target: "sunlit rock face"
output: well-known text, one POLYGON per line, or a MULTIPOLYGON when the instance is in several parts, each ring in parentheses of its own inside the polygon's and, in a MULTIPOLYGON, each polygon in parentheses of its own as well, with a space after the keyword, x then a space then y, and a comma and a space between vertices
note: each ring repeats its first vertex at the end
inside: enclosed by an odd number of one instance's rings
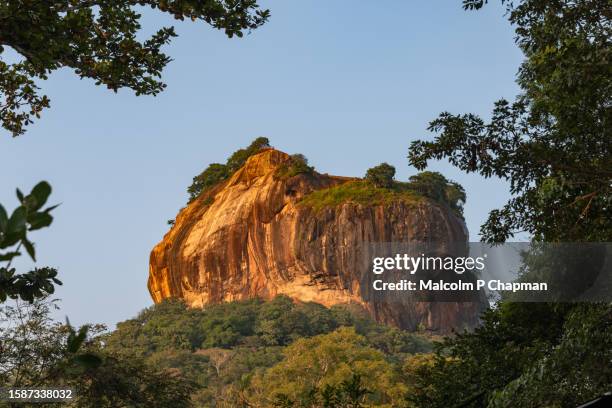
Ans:
POLYGON ((300 203, 302 198, 312 192, 345 183, 353 179, 319 174, 302 174, 287 178, 278 177, 277 168, 290 159, 288 154, 269 148, 253 156, 231 178, 205 193, 179 212, 172 228, 151 252, 148 288, 155 303, 167 298, 181 298, 194 307, 203 307, 207 304, 260 297, 267 300, 281 293, 303 302, 312 301, 328 306, 346 303, 356 303, 367 309, 376 320, 410 330, 422 327, 439 332, 449 332, 452 328, 474 327, 485 304, 480 298, 470 302, 423 302, 412 300, 407 292, 392 301, 371 297, 370 274, 364 274, 363 252, 371 242, 467 242, 467 231, 462 220, 445 207, 425 198, 411 203, 401 201, 372 205, 364 205, 348 202, 318 210, 300 203))

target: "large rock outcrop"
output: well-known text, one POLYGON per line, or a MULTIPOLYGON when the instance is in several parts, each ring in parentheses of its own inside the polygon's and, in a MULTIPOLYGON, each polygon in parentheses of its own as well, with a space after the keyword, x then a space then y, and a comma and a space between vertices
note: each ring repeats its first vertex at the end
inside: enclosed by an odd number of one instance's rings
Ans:
POLYGON ((359 204, 350 200, 321 209, 302 204, 302 199, 315 191, 332 188, 355 179, 313 173, 287 177, 278 177, 278 169, 290 160, 290 155, 269 148, 249 158, 245 165, 229 179, 202 195, 179 212, 174 225, 151 253, 148 287, 154 301, 159 302, 166 298, 181 298, 194 308, 213 303, 259 297, 267 299, 279 294, 285 294, 299 301, 311 301, 330 306, 342 303, 356 303, 362 305, 379 321, 410 329, 425 327, 438 332, 447 332, 453 328, 471 327, 477 324, 478 316, 484 305, 481 299, 465 302, 427 302, 411 299, 409 293, 388 301, 372 295, 369 280, 372 275, 364 271, 363 258, 371 243, 390 242, 467 242, 465 223, 446 207, 426 198, 412 201, 397 200, 369 205, 359 204))

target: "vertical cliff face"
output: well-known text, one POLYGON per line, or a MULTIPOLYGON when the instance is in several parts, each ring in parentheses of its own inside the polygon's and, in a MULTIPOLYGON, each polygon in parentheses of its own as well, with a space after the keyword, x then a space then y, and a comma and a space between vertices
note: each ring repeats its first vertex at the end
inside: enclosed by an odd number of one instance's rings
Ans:
POLYGON ((404 242, 465 243, 468 237, 464 223, 447 208, 428 199, 416 197, 409 199, 392 197, 383 201, 364 204, 348 199, 321 208, 310 206, 304 198, 315 192, 324 192, 345 183, 351 183, 353 179, 317 174, 301 174, 291 177, 279 177, 278 169, 290 160, 289 155, 271 148, 254 155, 228 180, 205 193, 180 211, 172 228, 151 253, 148 287, 154 302, 168 298, 181 298, 196 308, 212 303, 257 297, 271 298, 278 294, 285 294, 300 301, 312 301, 329 306, 341 303, 357 303, 363 306, 379 321, 412 330, 420 325, 439 332, 476 325, 485 303, 479 298, 464 302, 425 302, 406 293, 388 300, 371 294, 372 273, 368 273, 366 263, 373 243, 404 242))

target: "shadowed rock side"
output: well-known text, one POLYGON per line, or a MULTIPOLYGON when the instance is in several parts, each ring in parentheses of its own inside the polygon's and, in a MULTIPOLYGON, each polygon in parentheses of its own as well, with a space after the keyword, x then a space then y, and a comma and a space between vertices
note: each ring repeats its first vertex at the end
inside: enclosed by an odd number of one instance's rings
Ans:
POLYGON ((329 306, 342 303, 357 303, 366 308, 376 320, 414 331, 419 325, 438 332, 447 332, 454 328, 474 327, 478 322, 478 316, 485 304, 481 299, 471 302, 416 302, 407 291, 389 301, 371 296, 371 281, 375 277, 364 264, 371 242, 467 242, 467 232, 463 222, 445 207, 425 198, 416 199, 411 202, 400 200, 372 205, 364 205, 348 202, 317 210, 300 202, 303 197, 314 191, 329 188, 355 179, 312 173, 285 178, 277 177, 277 168, 290 160, 288 154, 270 148, 253 156, 231 178, 205 193, 179 212, 174 225, 151 253, 148 287, 154 301, 159 302, 166 298, 181 298, 194 307, 202 307, 208 304, 259 297, 268 299, 282 293, 300 301, 312 301, 329 306))

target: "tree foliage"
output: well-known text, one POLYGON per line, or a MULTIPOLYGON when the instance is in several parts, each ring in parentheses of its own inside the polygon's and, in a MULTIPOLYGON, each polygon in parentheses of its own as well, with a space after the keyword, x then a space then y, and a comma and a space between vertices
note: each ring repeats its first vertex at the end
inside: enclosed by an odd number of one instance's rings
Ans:
POLYGON ((428 343, 417 336, 389 327, 376 324, 363 311, 351 311, 338 307, 329 309, 315 303, 304 303, 296 304, 290 297, 278 296, 267 303, 259 299, 208 306, 205 310, 189 309, 183 302, 170 300, 144 310, 135 318, 119 323, 116 330, 106 340, 107 347, 119 353, 127 349, 131 355, 147 356, 159 351, 173 349, 196 351, 200 349, 219 348, 227 349, 241 345, 276 346, 285 346, 302 337, 309 337, 331 332, 342 326, 353 326, 373 344, 388 353, 399 355, 428 349, 428 343))
MULTIPOLYGON (((430 123, 429 129, 436 133, 434 141, 414 141, 408 158, 415 167, 423 169, 429 159, 447 159, 454 165, 467 172, 476 172, 486 177, 496 176, 508 181, 513 198, 502 208, 491 212, 481 231, 484 241, 503 242, 518 231, 525 231, 540 239, 565 242, 578 240, 605 241, 612 235, 609 214, 612 203, 612 148, 610 131, 612 90, 610 71, 612 27, 609 21, 610 4, 608 0, 562 1, 527 0, 508 4, 509 21, 516 27, 516 41, 526 57, 518 72, 518 83, 523 91, 513 103, 502 99, 495 104, 491 120, 487 122, 474 114, 456 115, 446 112, 430 123)), ((465 1, 466 8, 482 7, 483 1, 465 1)))
MULTIPOLYGON (((166 301, 144 311, 135 318, 118 324, 116 330, 103 339, 108 353, 143 358, 152 368, 173 370, 197 385, 191 396, 199 406, 240 406, 265 399, 270 407, 276 400, 276 396, 266 392, 266 398, 260 395, 262 372, 279 364, 290 364, 285 360, 301 346, 309 356, 325 351, 314 346, 336 342, 344 336, 357 342, 360 354, 374 358, 371 367, 378 367, 378 374, 390 380, 372 387, 372 374, 362 373, 365 362, 357 364, 351 372, 342 369, 335 375, 327 378, 329 387, 322 386, 310 392, 321 393, 327 388, 326 395, 346 401, 348 389, 341 383, 351 383, 353 373, 361 375, 359 385, 376 392, 371 398, 382 398, 382 393, 387 396, 401 388, 397 383, 399 368, 406 356, 414 353, 431 351, 431 342, 429 338, 375 323, 368 316, 364 310, 341 307, 328 308, 314 303, 296 303, 288 297, 279 296, 269 301, 253 300, 210 305, 204 310, 188 309, 184 303, 177 301, 166 301), (317 339, 310 343, 303 343, 309 339, 317 339)), ((352 353, 350 341, 345 346, 339 345, 346 358, 352 353)), ((292 401, 296 394, 290 393, 285 396, 292 401)), ((278 365, 276 372, 283 371, 278 365)))
POLYGON ((438 346, 433 364, 424 365, 413 375, 414 387, 420 391, 409 396, 412 403, 419 407, 486 407, 491 396, 497 390, 502 389, 510 382, 517 378, 528 365, 545 356, 551 345, 561 336, 563 321, 567 308, 552 308, 545 304, 532 304, 528 311, 522 304, 506 303, 498 309, 487 311, 482 317, 483 324, 472 333, 462 333, 453 338, 447 338, 444 343, 438 346))
POLYGON ((374 407, 403 406, 403 396, 410 388, 404 380, 402 370, 420 367, 414 354, 430 350, 429 339, 375 323, 367 317, 364 310, 335 307, 331 309, 312 303, 298 304, 285 297, 279 297, 269 302, 256 300, 216 305, 204 311, 189 309, 181 302, 169 301, 145 310, 135 319, 119 324, 117 330, 109 335, 100 335, 102 325, 75 329, 49 320, 49 303, 38 301, 17 308, 3 307, 3 323, 12 322, 4 331, 0 330, 0 343, 4 348, 0 360, 0 386, 67 386, 76 388, 79 399, 74 403, 80 407, 149 406, 153 407, 180 406, 241 406, 374 407), (17 383, 15 373, 20 373, 17 383))
POLYGON ((498 309, 487 312, 483 318, 483 325, 473 333, 467 333, 448 339, 439 347, 433 363, 422 366, 411 374, 416 391, 408 397, 417 407, 536 407, 547 406, 556 407, 577 406, 607 391, 612 377, 612 371, 606 362, 611 358, 612 330, 612 307, 604 304, 587 304, 581 305, 532 303, 527 307, 520 303, 503 303, 498 309))
POLYGON ((54 268, 46 267, 36 268, 26 273, 18 274, 16 268, 12 267, 12 260, 21 255, 20 251, 24 249, 33 261, 36 261, 36 253, 34 243, 30 241, 28 233, 47 227, 52 223, 53 219, 51 212, 56 206, 44 207, 51 192, 51 186, 44 181, 37 184, 28 195, 24 195, 18 188, 16 192, 20 205, 9 215, 0 203, 0 304, 8 298, 15 299, 19 298, 33 303, 35 298, 39 298, 54 292, 54 285, 62 285, 61 281, 57 277, 57 272, 54 268))
POLYGON ((176 1, 154 0, 86 0, 22 1, 10 0, 0 2, 0 57, 8 46, 22 57, 21 61, 12 64, 0 60, 0 92, 4 99, 0 105, 0 119, 4 128, 16 136, 24 133, 27 125, 40 116, 41 111, 49 106, 49 98, 40 95, 35 80, 45 80, 51 72, 64 67, 72 69, 81 78, 89 78, 113 91, 123 88, 130 88, 138 95, 155 95, 163 90, 165 85, 160 79, 162 70, 172 60, 160 50, 176 35, 173 27, 162 27, 144 41, 138 39, 141 32, 141 19, 140 8, 149 7, 170 15, 179 20, 203 21, 216 29, 223 30, 228 37, 242 37, 244 33, 259 27, 267 21, 270 15, 269 10, 261 10, 255 0, 190 0, 176 1))
POLYGON ((291 155, 287 163, 282 164, 276 171, 275 176, 281 179, 286 179, 302 174, 312 174, 314 171, 314 167, 309 165, 308 159, 302 154, 299 153, 291 155))
POLYGON ((609 305, 598 304, 594 305, 581 305, 572 309, 565 320, 562 333, 558 343, 545 358, 539 360, 502 389, 493 393, 490 404, 491 408, 512 407, 519 406, 523 407, 560 406, 577 406, 609 391, 612 383, 612 370, 608 362, 612 360, 612 309, 609 305))
POLYGON ((353 373, 350 379, 345 380, 338 384, 331 385, 327 384, 321 389, 314 387, 308 392, 300 398, 292 399, 285 394, 278 394, 273 402, 273 407, 284 408, 291 408, 295 407, 306 408, 360 408, 365 407, 364 403, 367 397, 371 392, 363 386, 360 375, 353 373))
POLYGON ((396 169, 392 166, 387 163, 383 163, 379 165, 368 169, 365 176, 365 180, 369 182, 373 185, 379 188, 390 188, 393 186, 396 169))
MULTIPOLYGON (((465 172, 476 172, 486 177, 496 176, 508 181, 513 198, 502 208, 491 212, 481 231, 483 240, 494 243, 508 240, 516 231, 526 231, 534 237, 536 251, 526 255, 526 273, 532 277, 561 279, 559 289, 571 291, 589 286, 593 277, 584 275, 585 265, 571 259, 577 253, 555 248, 545 251, 538 251, 538 242, 610 242, 612 227, 610 219, 612 165, 610 127, 610 4, 606 0, 564 1, 525 0, 507 3, 509 20, 515 26, 517 43, 526 56, 517 76, 522 92, 514 102, 498 100, 488 123, 474 114, 457 115, 443 113, 429 125, 436 134, 434 141, 413 141, 409 155, 411 164, 423 169, 429 159, 446 159, 465 172)), ((608 391, 612 374, 609 363, 612 340, 612 308, 611 304, 541 303, 513 303, 506 299, 484 315, 482 327, 446 340, 437 349, 434 359, 409 374, 416 391, 409 398, 417 407, 554 407, 577 406, 608 391)), ((483 0, 464 0, 465 9, 479 9, 487 2, 483 0)), ((597 247, 592 255, 578 257, 596 263, 602 261, 597 247)))
MULTIPOLYGON (((165 369, 153 369, 141 360, 132 356, 117 357, 105 352, 99 336, 104 327, 100 325, 87 325, 75 330, 69 323, 63 324, 53 321, 50 316, 51 310, 57 307, 57 302, 46 299, 36 299, 33 303, 22 303, 18 301, 13 305, 5 304, 0 307, 0 387, 27 388, 73 388, 75 398, 66 406, 83 407, 116 407, 121 406, 172 407, 189 407, 192 384, 185 379, 165 369)), ((57 403, 35 405, 54 407, 57 403)))
POLYGON ((283 351, 283 360, 252 380, 251 391, 255 405, 264 406, 273 401, 293 401, 295 406, 310 407, 324 406, 323 399, 339 398, 345 400, 351 400, 360 407, 362 402, 368 406, 381 406, 385 404, 396 404, 403 399, 404 387, 400 382, 398 373, 386 359, 384 354, 368 345, 366 338, 355 333, 354 328, 341 328, 331 333, 295 341, 283 351), (350 390, 349 383, 353 388, 356 395, 342 397, 340 389, 350 390), (358 384, 354 384, 355 375, 360 380, 358 384))
POLYGON ((270 147, 269 139, 263 137, 259 137, 252 141, 250 145, 245 148, 235 151, 227 160, 225 164, 215 163, 210 164, 204 171, 194 178, 192 184, 188 187, 187 191, 189 195, 189 202, 193 201, 203 193, 223 181, 227 179, 235 172, 242 167, 249 157, 257 153, 262 149, 270 147))
POLYGON ((437 172, 425 171, 409 177, 409 185, 410 189, 414 190, 425 196, 433 199, 439 202, 446 203, 453 211, 462 216, 463 212, 463 206, 466 200, 466 196, 465 191, 461 185, 447 179, 441 174, 437 172))

